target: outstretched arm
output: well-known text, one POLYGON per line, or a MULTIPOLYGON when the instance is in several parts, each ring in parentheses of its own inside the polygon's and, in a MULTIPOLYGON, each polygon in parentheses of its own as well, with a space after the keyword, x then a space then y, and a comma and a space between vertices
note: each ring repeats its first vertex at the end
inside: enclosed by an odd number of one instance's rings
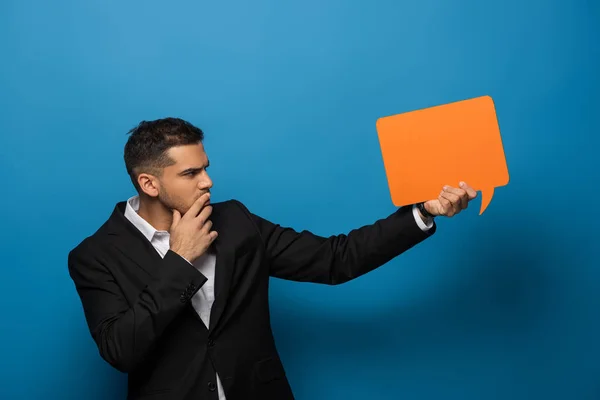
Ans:
POLYGON ((270 265, 270 274, 275 277, 289 280, 321 283, 333 285, 344 283, 367 273, 386 263, 433 235, 437 228, 432 217, 443 216, 452 217, 468 207, 468 203, 476 197, 476 193, 467 183, 461 182, 459 188, 444 186, 438 198, 424 203, 424 209, 430 216, 425 216, 413 205, 400 208, 386 218, 353 230, 346 234, 340 234, 327 237, 319 236, 305 230, 299 232, 291 228, 278 225, 252 213, 240 203, 236 202, 254 223, 261 237, 270 265))
POLYGON ((262 239, 270 266, 270 275, 283 279, 336 285, 352 280, 384 264, 434 234, 436 230, 435 224, 431 222, 428 229, 422 229, 415 218, 413 206, 402 207, 387 217, 376 222, 353 230, 346 234, 340 234, 327 237, 319 236, 305 230, 300 232, 288 227, 283 227, 251 213, 241 203, 236 202, 253 221, 262 239))

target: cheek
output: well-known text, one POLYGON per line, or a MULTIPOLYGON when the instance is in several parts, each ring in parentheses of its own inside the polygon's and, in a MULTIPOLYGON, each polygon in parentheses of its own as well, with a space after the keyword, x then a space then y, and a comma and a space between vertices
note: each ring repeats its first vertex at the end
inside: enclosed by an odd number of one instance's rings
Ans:
POLYGON ((172 201, 176 201, 182 197, 182 188, 180 183, 176 181, 172 181, 170 182, 162 185, 162 188, 163 196, 171 200, 172 201))
POLYGON ((176 191, 175 196, 182 202, 187 204, 191 204, 197 199, 198 195, 198 189, 196 180, 189 179, 182 182, 179 182, 175 190, 176 191))
POLYGON ((184 177, 178 177, 170 181, 165 185, 163 187, 165 191, 171 199, 180 203, 187 204, 194 201, 196 199, 198 191, 198 187, 197 180, 192 179, 184 177))

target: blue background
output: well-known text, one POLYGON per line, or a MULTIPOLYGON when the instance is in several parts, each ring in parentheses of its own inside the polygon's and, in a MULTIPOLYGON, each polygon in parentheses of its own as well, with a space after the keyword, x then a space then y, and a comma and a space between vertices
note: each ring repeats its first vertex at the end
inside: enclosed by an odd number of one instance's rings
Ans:
POLYGON ((598 399, 600 395, 600 292, 597 171, 600 50, 600 6, 592 1, 385 1, 222 2, 162 1, 3 1, 0 7, 0 136, 2 278, 0 282, 0 399, 124 399, 126 379, 101 360, 87 330, 79 301, 67 272, 66 253, 108 217, 115 203, 134 194, 121 158, 127 130, 140 120, 178 115, 204 129, 214 183, 214 201, 236 197, 256 213, 278 223, 323 234, 343 233, 393 212, 375 127, 379 117, 483 95, 494 97, 511 181, 498 189, 486 213, 479 217, 480 196, 461 216, 439 220, 438 234, 376 271, 346 285, 331 287, 272 280, 273 331, 297 399, 598 399))

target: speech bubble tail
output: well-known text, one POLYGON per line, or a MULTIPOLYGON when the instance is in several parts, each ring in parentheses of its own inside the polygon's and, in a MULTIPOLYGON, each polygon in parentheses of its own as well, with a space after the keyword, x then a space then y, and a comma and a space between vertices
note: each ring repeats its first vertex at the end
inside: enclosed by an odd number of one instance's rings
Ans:
POLYGON ((479 215, 482 215, 485 210, 489 205, 493 197, 494 193, 494 187, 487 189, 481 191, 481 194, 482 198, 480 211, 479 215))

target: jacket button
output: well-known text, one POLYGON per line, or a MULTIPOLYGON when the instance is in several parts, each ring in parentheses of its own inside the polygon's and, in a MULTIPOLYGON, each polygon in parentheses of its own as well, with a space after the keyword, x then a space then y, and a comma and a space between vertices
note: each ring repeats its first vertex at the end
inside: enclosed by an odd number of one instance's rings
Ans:
POLYGON ((208 389, 211 391, 215 391, 216 389, 216 384, 213 382, 211 380, 208 384, 208 389))
POLYGON ((208 344, 209 347, 213 347, 215 344, 214 340, 213 339, 209 339, 208 344))

